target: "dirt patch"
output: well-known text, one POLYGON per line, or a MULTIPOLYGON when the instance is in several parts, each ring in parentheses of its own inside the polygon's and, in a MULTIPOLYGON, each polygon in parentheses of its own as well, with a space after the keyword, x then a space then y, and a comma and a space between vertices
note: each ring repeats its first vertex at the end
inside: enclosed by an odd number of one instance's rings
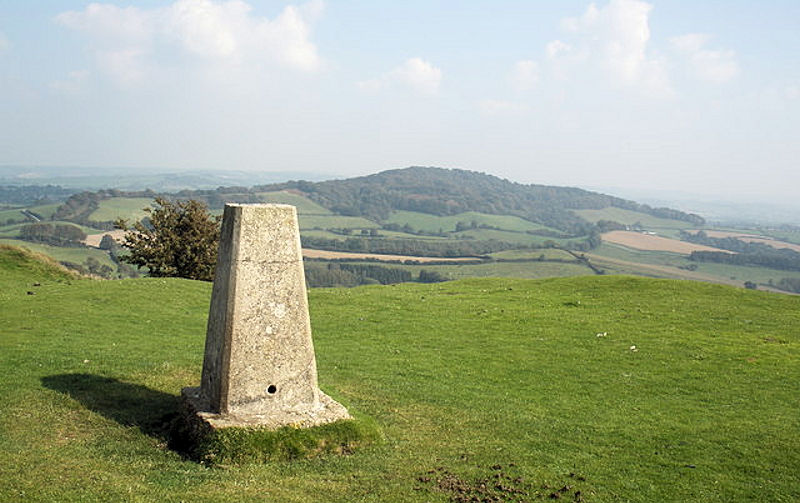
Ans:
POLYGON ((694 251, 711 251, 729 253, 734 253, 729 251, 704 245, 696 244, 644 233, 629 231, 613 231, 602 234, 602 239, 608 242, 639 250, 672 252, 687 255, 694 251))
POLYGON ((561 500, 577 502, 584 502, 585 491, 576 486, 586 481, 585 477, 572 473, 564 477, 564 481, 555 485, 548 483, 535 483, 526 480, 518 472, 513 462, 505 466, 497 464, 485 469, 488 473, 471 480, 460 477, 443 466, 433 468, 416 479, 425 486, 414 488, 420 490, 426 489, 447 494, 451 502, 457 503, 478 502, 524 502, 536 500, 561 500))
POLYGON ((481 262, 481 259, 468 257, 451 258, 435 257, 426 257, 399 255, 345 252, 310 249, 304 248, 302 251, 304 257, 309 258, 331 259, 374 260, 393 262, 397 262, 414 261, 422 263, 435 262, 447 262, 460 263, 481 262))
POLYGON ((88 246, 99 248, 100 243, 103 237, 108 234, 116 241, 119 243, 122 239, 126 231, 122 230, 114 230, 96 234, 91 234, 86 237, 83 242, 88 246))

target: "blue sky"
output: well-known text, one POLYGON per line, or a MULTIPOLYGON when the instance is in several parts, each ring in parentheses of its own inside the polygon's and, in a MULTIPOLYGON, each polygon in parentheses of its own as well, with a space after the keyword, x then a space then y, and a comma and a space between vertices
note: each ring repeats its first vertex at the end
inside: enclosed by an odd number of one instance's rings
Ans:
POLYGON ((431 165, 483 171, 524 183, 692 192, 730 199, 793 201, 800 181, 800 2, 622 0, 600 1, 312 1, 308 2, 183 0, 134 2, 0 1, 0 165, 126 166, 136 168, 301 171, 349 176, 412 165, 431 165))

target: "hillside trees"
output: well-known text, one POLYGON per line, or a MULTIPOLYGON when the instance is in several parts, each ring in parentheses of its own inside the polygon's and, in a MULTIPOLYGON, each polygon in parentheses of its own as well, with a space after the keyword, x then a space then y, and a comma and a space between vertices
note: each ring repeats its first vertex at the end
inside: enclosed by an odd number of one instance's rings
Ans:
POLYGON ((86 235, 79 227, 69 224, 34 223, 25 225, 20 228, 20 238, 27 241, 44 243, 56 246, 74 246, 81 245, 86 235))
POLYGON ((176 201, 172 202, 162 198, 155 198, 156 208, 144 208, 149 215, 145 223, 139 221, 131 226, 124 220, 120 219, 114 224, 119 228, 127 231, 121 245, 131 252, 119 260, 135 265, 139 268, 146 267, 149 271, 150 276, 163 277, 178 277, 209 281, 213 280, 220 230, 220 217, 214 217, 209 214, 206 205, 196 200, 176 201))

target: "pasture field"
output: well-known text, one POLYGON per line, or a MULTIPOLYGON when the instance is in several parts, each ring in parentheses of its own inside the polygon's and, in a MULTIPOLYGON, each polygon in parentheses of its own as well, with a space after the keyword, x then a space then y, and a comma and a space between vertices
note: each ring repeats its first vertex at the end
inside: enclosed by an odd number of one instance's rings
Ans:
POLYGON ((614 221, 626 225, 632 225, 639 223, 646 229, 650 230, 659 229, 689 229, 693 227, 692 223, 676 220, 666 219, 652 216, 648 214, 633 211, 614 207, 608 207, 600 210, 585 209, 583 210, 572 210, 575 214, 591 222, 595 223, 601 220, 605 220, 614 221))
POLYGON ((368 253, 344 252, 321 250, 304 248, 302 251, 303 257, 334 260, 335 259, 344 259, 361 260, 368 259, 391 262, 402 261, 435 262, 450 262, 454 263, 471 262, 475 262, 476 259, 470 258, 425 257, 419 256, 397 255, 368 253))
POLYGON ((692 282, 602 276, 537 280, 475 279, 439 284, 311 290, 310 305, 321 388, 359 415, 372 418, 384 430, 385 442, 344 455, 266 464, 208 466, 189 461, 168 448, 170 422, 177 415, 179 389, 199 383, 210 284, 174 279, 103 281, 73 279, 34 260, 0 250, 0 372, 0 398, 5 406, 0 421, 0 501, 294 501, 454 502, 459 497, 606 502, 618 501, 793 502, 800 498, 800 298, 692 282))
POLYGON ((729 253, 728 251, 704 245, 696 244, 660 236, 645 234, 640 232, 628 231, 613 231, 602 234, 602 240, 608 242, 639 250, 658 251, 670 252, 689 255, 692 251, 719 251, 729 253))
POLYGON ((273 192, 262 192, 258 194, 265 203, 276 203, 294 205, 297 209, 298 214, 311 215, 332 215, 331 211, 323 207, 304 196, 292 192, 284 191, 275 191, 273 192))
POLYGON ((523 278, 532 279, 581 276, 592 275, 593 271, 584 265, 576 263, 565 263, 533 261, 529 262, 494 262, 466 264, 430 265, 399 265, 391 264, 390 267, 399 267, 409 270, 416 276, 421 269, 428 271, 434 271, 451 280, 456 280, 470 278, 523 278))
POLYGON ((466 212, 449 216, 440 216, 408 211, 394 211, 385 222, 402 225, 409 224, 413 229, 429 232, 437 232, 441 229, 445 232, 455 231, 458 221, 469 225, 474 221, 479 225, 486 225, 505 230, 523 232, 530 230, 552 230, 545 226, 511 215, 495 215, 476 212, 466 212))
POLYGON ((298 217, 301 230, 306 229, 341 229, 345 228, 354 229, 369 229, 381 227, 377 223, 362 217, 331 215, 319 215, 299 214, 298 217))
POLYGON ((21 211, 26 210, 30 211, 39 215, 45 220, 49 219, 53 215, 60 204, 55 202, 54 204, 50 204, 30 206, 19 208, 0 209, 0 225, 5 224, 9 219, 12 220, 22 222, 27 220, 21 211))
POLYGON ((566 240, 558 238, 548 237, 518 232, 490 229, 471 229, 453 234, 461 239, 466 237, 478 240, 495 240, 508 242, 524 246, 537 245, 542 245, 548 241, 559 243, 564 243, 566 240))
POLYGON ((0 225, 5 225, 7 221, 16 222, 25 222, 26 219, 21 212, 21 209, 27 209, 25 208, 12 208, 8 209, 0 209, 0 225))
POLYGON ((574 257, 566 251, 554 248, 542 248, 544 249, 528 250, 508 250, 492 253, 490 256, 497 259, 507 259, 511 260, 518 259, 535 260, 542 256, 546 259, 574 260, 574 257))
POLYGON ((796 230, 776 229, 768 228, 770 229, 758 229, 758 233, 770 236, 777 239, 796 244, 800 244, 800 230, 796 230))
POLYGON ((112 221, 121 218, 134 222, 143 219, 147 214, 143 209, 149 207, 153 204, 153 200, 149 198, 137 198, 116 197, 100 201, 97 209, 89 215, 89 220, 97 222, 112 221))
POLYGON ((723 238, 732 237, 747 242, 766 244, 767 245, 777 249, 784 248, 788 248, 794 251, 800 252, 800 244, 793 243, 779 240, 763 235, 729 231, 708 230, 704 231, 709 237, 716 238, 723 238))
POLYGON ((46 255, 57 261, 65 261, 79 264, 83 264, 89 257, 93 257, 103 265, 107 265, 116 271, 117 265, 110 259, 109 254, 105 251, 94 248, 82 247, 63 247, 53 246, 41 243, 35 243, 16 239, 0 238, 0 245, 16 246, 29 249, 34 252, 46 255))

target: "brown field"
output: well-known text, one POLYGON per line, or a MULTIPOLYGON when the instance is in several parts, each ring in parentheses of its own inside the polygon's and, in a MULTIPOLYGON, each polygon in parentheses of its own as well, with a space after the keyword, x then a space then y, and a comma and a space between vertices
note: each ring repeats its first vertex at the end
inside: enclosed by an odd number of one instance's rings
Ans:
POLYGON ((310 249, 304 248, 302 251, 304 257, 310 258, 333 259, 345 259, 362 260, 367 259, 394 262, 411 261, 415 261, 423 263, 432 262, 452 262, 456 263, 471 262, 480 262, 480 259, 467 257, 453 258, 431 257, 426 257, 399 255, 364 253, 344 252, 310 249))
POLYGON ((694 251, 716 251, 728 253, 732 252, 708 246, 690 243, 673 239, 630 231, 612 231, 607 233, 602 234, 602 239, 608 242, 640 250, 673 252, 687 255, 694 251))
MULTIPOLYGON (((787 248, 795 251, 800 252, 800 245, 777 240, 770 237, 753 234, 742 233, 726 231, 717 231, 710 230, 704 231, 709 237, 716 238, 726 238, 730 237, 738 239, 742 241, 756 243, 762 243, 777 249, 783 248, 787 248)), ((699 231, 691 231, 695 233, 699 231)))
POLYGON ((88 246, 98 248, 102 239, 104 235, 108 234, 119 243, 122 239, 126 231, 117 229, 119 230, 108 231, 96 234, 91 234, 86 237, 83 242, 88 246))

